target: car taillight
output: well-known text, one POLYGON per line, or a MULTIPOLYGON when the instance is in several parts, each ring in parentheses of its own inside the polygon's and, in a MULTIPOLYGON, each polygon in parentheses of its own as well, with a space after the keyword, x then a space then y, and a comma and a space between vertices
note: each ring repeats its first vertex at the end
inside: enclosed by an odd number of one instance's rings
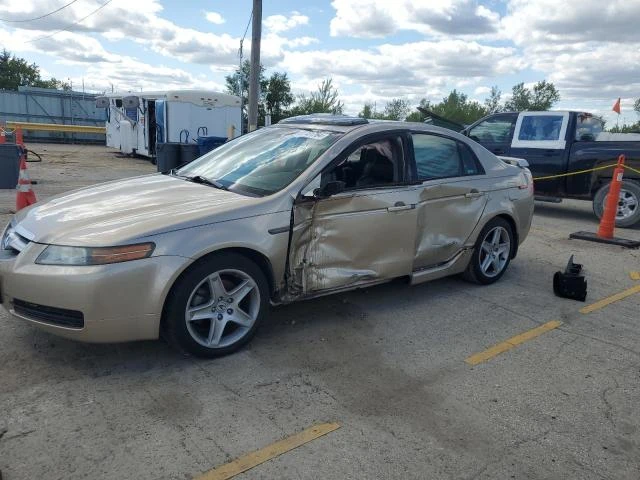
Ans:
POLYGON ((519 185, 518 188, 522 190, 527 189, 531 189, 532 192, 533 190, 533 178, 531 172, 528 168, 524 168, 524 177, 525 183, 519 185))

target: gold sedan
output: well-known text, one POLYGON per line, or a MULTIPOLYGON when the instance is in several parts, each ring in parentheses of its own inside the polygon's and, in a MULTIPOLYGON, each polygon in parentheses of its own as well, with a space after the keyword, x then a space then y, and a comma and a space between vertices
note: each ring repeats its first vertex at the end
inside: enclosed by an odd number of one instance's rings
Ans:
POLYGON ((533 182, 525 161, 497 157, 468 138, 448 130, 421 124, 394 122, 374 122, 352 117, 315 115, 292 118, 234 140, 183 167, 173 171, 102 184, 62 195, 19 212, 5 229, 0 242, 0 302, 12 315, 57 335, 88 342, 118 342, 163 337, 182 350, 198 356, 215 356, 233 352, 251 339, 270 306, 376 284, 406 276, 412 284, 456 274, 483 285, 496 281, 503 275, 529 231, 533 212, 533 182))

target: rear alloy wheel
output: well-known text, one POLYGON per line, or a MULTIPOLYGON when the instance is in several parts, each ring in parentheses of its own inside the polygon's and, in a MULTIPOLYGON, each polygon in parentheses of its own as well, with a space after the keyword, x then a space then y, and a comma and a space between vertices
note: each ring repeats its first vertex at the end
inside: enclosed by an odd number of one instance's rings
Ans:
MULTIPOLYGON (((634 181, 624 180, 623 179, 616 214, 616 227, 630 227, 640 222, 640 185, 634 181)), ((593 208, 594 212, 599 219, 602 218, 609 190, 609 183, 598 190, 593 201, 593 208)))
POLYGON ((483 229, 478 237, 471 260, 463 276, 467 280, 481 284, 490 284, 496 282, 504 273, 509 265, 514 244, 514 236, 511 227, 507 221, 501 218, 493 218, 483 229))
POLYGON ((263 273, 253 262, 240 255, 230 253, 224 255, 216 256, 190 270, 174 287, 166 309, 165 328, 165 335, 171 343, 190 354, 203 357, 211 357, 223 355, 233 352, 248 342, 255 332, 268 306, 268 287, 263 273))

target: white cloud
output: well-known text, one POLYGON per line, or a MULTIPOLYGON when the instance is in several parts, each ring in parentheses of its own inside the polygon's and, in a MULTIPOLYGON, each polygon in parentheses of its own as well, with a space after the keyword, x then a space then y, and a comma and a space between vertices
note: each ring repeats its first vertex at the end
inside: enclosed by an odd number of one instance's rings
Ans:
POLYGON ((290 16, 280 15, 273 15, 266 17, 263 21, 263 25, 267 31, 274 33, 281 33, 309 23, 309 17, 293 11, 290 16))
POLYGON ((359 84, 378 89, 396 89, 398 95, 405 89, 414 87, 424 90, 428 85, 446 80, 462 80, 472 78, 480 79, 502 74, 515 73, 527 65, 516 56, 513 48, 484 46, 478 43, 458 40, 416 42, 404 44, 384 44, 369 50, 356 49, 348 50, 319 50, 299 52, 286 52, 284 60, 278 66, 296 74, 311 78, 332 76, 343 77, 345 82, 351 84, 359 84))
POLYGON ((368 38, 383 38, 402 30, 411 30, 433 35, 479 35, 496 33, 500 16, 486 7, 479 5, 473 0, 333 0, 332 5, 336 11, 335 17, 331 20, 330 31, 332 36, 342 36, 368 38))
POLYGON ((206 13, 205 11, 205 16, 206 20, 214 24, 219 25, 223 24, 226 20, 224 18, 220 13, 212 11, 207 11, 206 13))

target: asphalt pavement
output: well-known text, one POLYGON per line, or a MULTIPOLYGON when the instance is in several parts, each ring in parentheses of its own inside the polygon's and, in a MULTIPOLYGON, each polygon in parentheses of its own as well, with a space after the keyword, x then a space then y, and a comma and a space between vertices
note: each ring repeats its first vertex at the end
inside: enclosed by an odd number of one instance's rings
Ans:
MULTIPOLYGON (((589 202, 567 201, 560 204, 537 204, 532 232, 500 283, 481 288, 454 277, 412 287, 400 282, 275 308, 250 345, 232 356, 203 361, 178 354, 161 341, 108 345, 81 344, 48 335, 0 312, 0 468, 3 480, 109 478, 188 479, 318 424, 335 421, 341 427, 238 475, 238 479, 586 479, 638 480, 640 473, 640 292, 583 314, 581 308, 639 285, 629 274, 640 269, 640 251, 568 239, 571 232, 598 228, 589 202), (571 253, 584 267, 588 282, 588 300, 584 303, 553 296, 552 274, 564 268, 571 253), (473 366, 465 362, 469 357, 554 320, 560 325, 473 366)), ((121 158, 101 147, 34 146, 44 154, 44 163, 28 165, 39 198, 101 181, 155 171, 147 161, 121 158)), ((14 193, 0 190, 0 223, 8 221, 14 193)), ((640 239, 640 228, 616 231, 627 238, 640 239)))

